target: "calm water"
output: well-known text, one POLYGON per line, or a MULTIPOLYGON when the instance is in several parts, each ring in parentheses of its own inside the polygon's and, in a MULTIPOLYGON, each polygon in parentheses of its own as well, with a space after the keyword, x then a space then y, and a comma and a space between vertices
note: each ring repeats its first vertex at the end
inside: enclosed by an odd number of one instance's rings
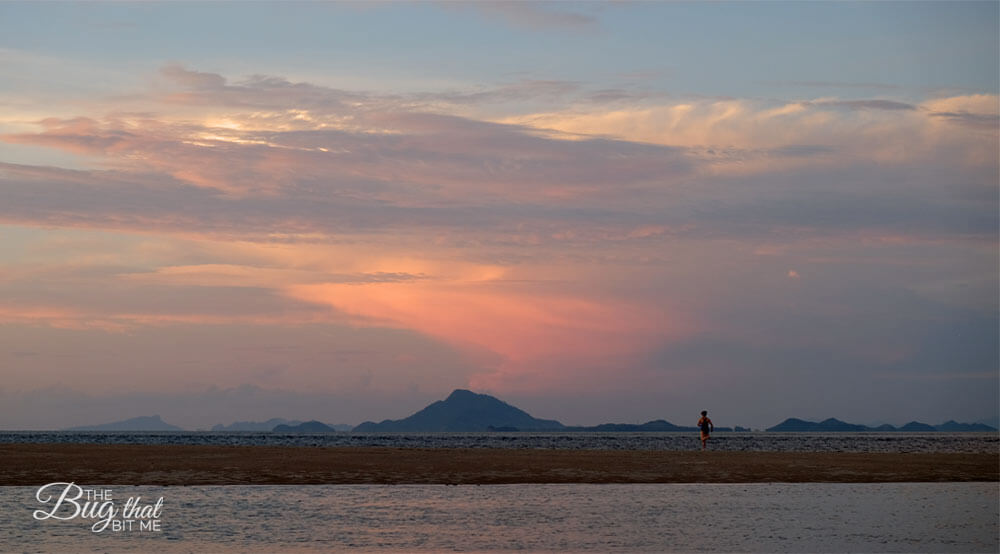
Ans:
MULTIPOLYGON (((678 450, 689 450, 701 448, 696 433, 529 433, 391 433, 351 434, 347 433, 297 434, 242 432, 233 433, 205 432, 118 432, 0 431, 0 443, 22 443, 179 444, 301 446, 356 446, 446 448, 450 447, 481 448, 678 450)), ((712 450, 745 451, 923 452, 951 452, 1000 453, 1000 433, 837 433, 822 434, 804 433, 715 433, 710 443, 712 450)))
POLYGON ((414 552, 431 551, 677 552, 708 551, 743 552, 998 552, 998 488, 996 483, 923 483, 919 484, 747 484, 419 486, 303 486, 109 487, 118 506, 135 496, 148 503, 163 498, 157 531, 90 531, 94 520, 38 521, 31 514, 44 506, 35 499, 35 487, 0 487, 0 550, 7 552, 84 552, 103 551, 214 552, 332 551, 414 552))

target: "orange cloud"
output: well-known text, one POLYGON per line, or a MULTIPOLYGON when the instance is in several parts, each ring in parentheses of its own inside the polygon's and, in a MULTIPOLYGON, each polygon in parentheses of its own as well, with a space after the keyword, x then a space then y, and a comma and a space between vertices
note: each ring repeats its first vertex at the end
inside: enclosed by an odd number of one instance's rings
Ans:
POLYGON ((27 306, 0 306, 0 324, 9 324, 50 327, 55 329, 78 330, 98 330, 110 333, 124 333, 135 323, 134 317, 80 310, 69 307, 59 306, 29 305, 27 306))
POLYGON ((30 306, 12 306, 0 307, 0 324, 11 324, 48 327, 56 329, 79 330, 99 330, 111 333, 126 333, 139 326, 152 326, 181 324, 200 325, 231 325, 238 324, 261 325, 299 325, 311 323, 326 323, 339 319, 330 315, 315 312, 293 311, 289 313, 261 314, 175 313, 166 313, 154 311, 140 312, 120 312, 104 310, 82 310, 69 307, 32 305, 30 306))
POLYGON ((485 350, 499 357, 494 373, 477 376, 474 385, 509 390, 524 375, 533 375, 535 387, 541 382, 572 382, 575 372, 595 363, 606 367, 609 360, 629 358, 653 342, 682 334, 683 327, 658 310, 616 301, 592 299, 566 294, 535 292, 497 283, 429 283, 389 283, 354 285, 331 283, 288 287, 287 293, 296 299, 330 305, 369 324, 411 329, 472 351, 485 350))
POLYGON ((742 99, 700 100, 613 110, 577 108, 509 117, 498 120, 508 124, 521 125, 547 132, 549 137, 570 140, 601 137, 667 146, 687 147, 703 164, 702 171, 728 173, 758 173, 784 168, 843 164, 846 158, 901 164, 934 158, 944 161, 975 164, 995 164, 997 147, 998 99, 997 95, 971 95, 931 100, 917 106, 889 100, 843 100, 824 98, 801 102, 787 102, 777 105, 742 99), (804 146, 812 155, 802 156, 804 146))

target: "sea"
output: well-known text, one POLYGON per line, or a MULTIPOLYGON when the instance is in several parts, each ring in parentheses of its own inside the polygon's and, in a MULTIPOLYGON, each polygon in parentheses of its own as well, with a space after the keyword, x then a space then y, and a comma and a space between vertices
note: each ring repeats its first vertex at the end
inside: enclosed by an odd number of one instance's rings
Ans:
MULTIPOLYGON (((472 433, 288 433, 262 432, 165 432, 0 431, 0 443, 154 444, 333 447, 494 448, 540 449, 647 450, 691 450, 701 448, 698 433, 654 432, 506 432, 472 433)), ((825 452, 932 452, 1000 453, 1000 433, 873 433, 830 433, 721 432, 713 434, 709 444, 712 450, 732 451, 825 452)))
MULTIPOLYGON (((415 485, 149 486, 137 483, 54 485, 48 487, 0 486, 0 552, 513 552, 999 552, 1000 546, 1000 488, 996 483, 947 483, 647 484, 415 485)), ((651 449, 680 450, 701 448, 698 439, 685 433, 549 433, 311 434, 158 432, 0 432, 0 443, 57 442, 120 444, 244 444, 248 445, 590 449, 651 449)), ((831 434, 717 433, 710 444, 712 449, 750 451, 939 452, 986 452, 1000 455, 1000 435, 994 433, 916 434, 835 433, 831 434)))

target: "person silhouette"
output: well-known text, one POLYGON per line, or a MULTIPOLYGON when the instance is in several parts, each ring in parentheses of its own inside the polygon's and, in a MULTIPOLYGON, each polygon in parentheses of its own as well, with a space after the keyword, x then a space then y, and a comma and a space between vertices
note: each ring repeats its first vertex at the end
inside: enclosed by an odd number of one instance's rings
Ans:
POLYGON ((702 411, 697 425, 700 430, 700 436, 702 444, 702 450, 706 450, 707 446, 707 442, 710 436, 710 432, 714 432, 714 425, 707 415, 708 411, 702 411))

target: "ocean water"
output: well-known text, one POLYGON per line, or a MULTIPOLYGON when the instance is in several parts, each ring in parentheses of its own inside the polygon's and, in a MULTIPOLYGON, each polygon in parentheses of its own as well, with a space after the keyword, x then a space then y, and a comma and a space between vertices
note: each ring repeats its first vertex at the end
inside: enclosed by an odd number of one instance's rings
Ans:
MULTIPOLYGON (((701 448, 697 433, 613 433, 567 432, 459 433, 316 433, 206 432, 78 432, 56 431, 0 431, 0 443, 67 443, 134 444, 244 445, 337 447, 346 446, 437 448, 499 448, 637 450, 691 450, 701 448)), ((1000 453, 1000 433, 714 433, 709 444, 712 450, 747 451, 875 452, 945 452, 1000 453)))
POLYGON ((998 552, 998 488, 996 483, 898 483, 890 484, 707 484, 414 486, 199 486, 191 487, 107 486, 91 488, 112 491, 103 498, 119 509, 136 496, 141 505, 163 499, 156 517, 146 517, 147 529, 91 530, 97 518, 35 519, 36 510, 49 511, 53 505, 39 502, 36 487, 0 487, 0 550, 7 552, 307 552, 354 550, 364 552, 986 552, 998 552))

